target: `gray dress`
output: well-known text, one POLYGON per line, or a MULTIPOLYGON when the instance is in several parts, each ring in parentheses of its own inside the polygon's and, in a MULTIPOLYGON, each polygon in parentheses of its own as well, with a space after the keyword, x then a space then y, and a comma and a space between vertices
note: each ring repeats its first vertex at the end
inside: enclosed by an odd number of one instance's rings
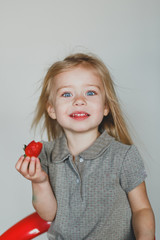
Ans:
POLYGON ((48 232, 48 240, 85 240, 130 240, 135 239, 131 221, 132 216, 130 207, 127 196, 127 193, 144 181, 147 176, 142 159, 137 149, 134 145, 126 145, 117 141, 105 131, 104 131, 88 149, 76 156, 74 162, 67 146, 67 141, 64 135, 52 142, 43 142, 43 148, 40 157, 42 168, 48 174, 53 191, 57 200, 58 209, 54 220, 48 232))

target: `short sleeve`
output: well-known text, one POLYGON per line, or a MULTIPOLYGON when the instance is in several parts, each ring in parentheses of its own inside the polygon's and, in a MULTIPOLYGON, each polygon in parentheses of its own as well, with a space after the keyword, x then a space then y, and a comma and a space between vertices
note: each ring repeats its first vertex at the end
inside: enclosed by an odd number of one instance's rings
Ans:
POLYGON ((46 144, 48 144, 44 141, 41 141, 41 142, 43 145, 41 152, 39 155, 39 157, 42 169, 48 174, 48 162, 47 157, 46 144))
POLYGON ((122 166, 121 170, 120 179, 120 183, 124 191, 128 193, 129 192, 144 181, 147 176, 146 172, 142 158, 139 153, 137 149, 134 145, 131 145, 126 154, 125 155, 122 166))

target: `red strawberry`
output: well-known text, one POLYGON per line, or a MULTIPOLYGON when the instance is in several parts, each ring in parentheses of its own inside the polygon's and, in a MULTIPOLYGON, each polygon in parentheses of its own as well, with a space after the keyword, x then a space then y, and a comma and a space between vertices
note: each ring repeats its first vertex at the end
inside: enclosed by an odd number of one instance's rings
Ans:
POLYGON ((33 157, 38 157, 38 156, 40 153, 42 149, 42 145, 43 146, 41 142, 38 142, 32 141, 27 145, 28 146, 24 145, 25 156, 29 156, 30 157, 35 156, 33 157))

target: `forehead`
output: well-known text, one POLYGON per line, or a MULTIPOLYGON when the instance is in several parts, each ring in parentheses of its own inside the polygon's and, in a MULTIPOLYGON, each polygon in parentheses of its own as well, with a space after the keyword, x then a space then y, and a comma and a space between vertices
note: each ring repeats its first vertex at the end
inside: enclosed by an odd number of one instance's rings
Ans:
POLYGON ((99 75, 96 70, 96 69, 90 67, 90 68, 82 66, 78 66, 73 68, 59 74, 55 77, 54 87, 57 88, 61 87, 63 85, 71 85, 75 86, 82 85, 97 85, 101 88, 103 88, 103 84, 101 79, 99 75))

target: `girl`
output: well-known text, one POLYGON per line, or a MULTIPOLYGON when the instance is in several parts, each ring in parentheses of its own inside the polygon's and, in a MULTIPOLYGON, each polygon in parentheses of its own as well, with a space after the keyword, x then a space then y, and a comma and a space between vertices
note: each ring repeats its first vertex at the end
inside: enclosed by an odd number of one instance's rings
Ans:
POLYGON ((53 221, 48 232, 48 239, 64 240, 80 240, 84 239, 97 240, 130 240, 134 239, 141 240, 154 240, 154 215, 146 193, 145 182, 146 174, 142 160, 137 149, 133 144, 126 127, 119 105, 110 75, 104 63, 95 56, 83 54, 74 54, 52 65, 46 74, 33 125, 37 125, 41 119, 44 119, 43 129, 47 130, 49 142, 43 142, 43 148, 39 158, 21 156, 16 165, 16 169, 26 178, 32 181, 33 197, 33 205, 35 209, 42 218, 48 221, 53 221))

